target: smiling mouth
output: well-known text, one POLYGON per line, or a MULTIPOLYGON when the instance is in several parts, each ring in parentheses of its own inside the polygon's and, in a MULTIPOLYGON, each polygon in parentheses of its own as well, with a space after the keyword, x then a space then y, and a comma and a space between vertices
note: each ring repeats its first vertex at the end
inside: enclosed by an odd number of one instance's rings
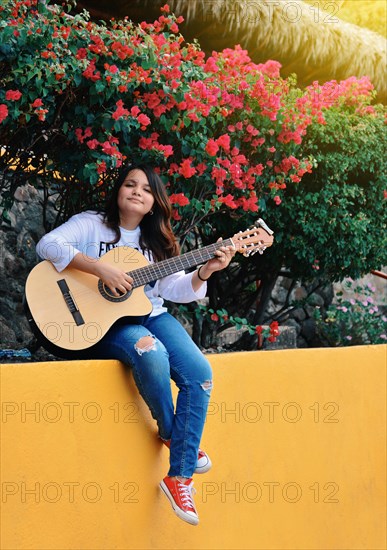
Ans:
POLYGON ((140 199, 132 198, 127 199, 130 201, 137 202, 137 203, 142 204, 142 201, 138 200, 140 199))

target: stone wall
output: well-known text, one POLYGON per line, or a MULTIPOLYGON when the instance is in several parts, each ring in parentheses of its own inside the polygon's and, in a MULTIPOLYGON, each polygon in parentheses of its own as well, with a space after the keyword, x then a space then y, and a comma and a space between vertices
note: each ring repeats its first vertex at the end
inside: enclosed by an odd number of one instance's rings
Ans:
MULTIPOLYGON (((2 221, 0 228, 0 348, 22 349, 26 347, 33 349, 34 338, 24 314, 23 303, 25 281, 30 271, 37 262, 35 248, 38 241, 45 232, 43 225, 43 191, 39 191, 28 184, 18 188, 15 194, 15 201, 9 213, 9 223, 2 221)), ((49 224, 53 224, 55 217, 55 211, 52 204, 46 209, 46 217, 49 224)), ((37 358, 47 358, 47 354, 41 350, 37 353, 37 358)))

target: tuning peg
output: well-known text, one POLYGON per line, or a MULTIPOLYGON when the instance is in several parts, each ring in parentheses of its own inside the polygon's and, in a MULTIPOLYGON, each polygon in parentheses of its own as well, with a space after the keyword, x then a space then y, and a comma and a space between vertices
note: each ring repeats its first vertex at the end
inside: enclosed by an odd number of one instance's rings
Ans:
POLYGON ((273 235, 274 233, 261 218, 259 218, 256 223, 265 230, 269 235, 273 235))

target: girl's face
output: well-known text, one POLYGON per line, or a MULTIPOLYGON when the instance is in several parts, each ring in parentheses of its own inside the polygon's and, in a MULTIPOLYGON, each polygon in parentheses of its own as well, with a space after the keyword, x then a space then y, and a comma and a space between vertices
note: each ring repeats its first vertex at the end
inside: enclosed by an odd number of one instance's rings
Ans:
POLYGON ((137 221, 139 223, 145 215, 149 213, 154 204, 154 197, 146 175, 141 169, 135 169, 130 171, 120 188, 118 193, 117 202, 120 214, 120 218, 125 221, 130 218, 137 221))

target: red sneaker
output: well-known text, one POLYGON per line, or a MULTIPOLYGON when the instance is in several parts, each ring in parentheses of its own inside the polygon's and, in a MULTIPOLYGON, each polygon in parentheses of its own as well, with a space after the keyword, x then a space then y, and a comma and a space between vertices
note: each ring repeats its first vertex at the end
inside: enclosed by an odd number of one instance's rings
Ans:
POLYGON ((212 463, 208 455, 203 450, 199 449, 198 454, 198 459, 195 471, 195 473, 203 474, 210 470, 212 463))
MULTIPOLYGON (((198 454, 198 458, 195 471, 193 472, 196 473, 203 474, 210 470, 211 466, 212 468, 212 463, 207 453, 206 453, 202 450, 199 447, 198 454)), ((170 440, 165 440, 161 439, 162 442, 169 448, 170 448, 170 440)))
POLYGON ((160 483, 161 488, 171 503, 173 509, 179 518, 193 525, 197 525, 199 521, 198 515, 194 503, 192 495, 194 491, 192 479, 188 479, 184 482, 179 481, 177 478, 166 476, 160 483))

